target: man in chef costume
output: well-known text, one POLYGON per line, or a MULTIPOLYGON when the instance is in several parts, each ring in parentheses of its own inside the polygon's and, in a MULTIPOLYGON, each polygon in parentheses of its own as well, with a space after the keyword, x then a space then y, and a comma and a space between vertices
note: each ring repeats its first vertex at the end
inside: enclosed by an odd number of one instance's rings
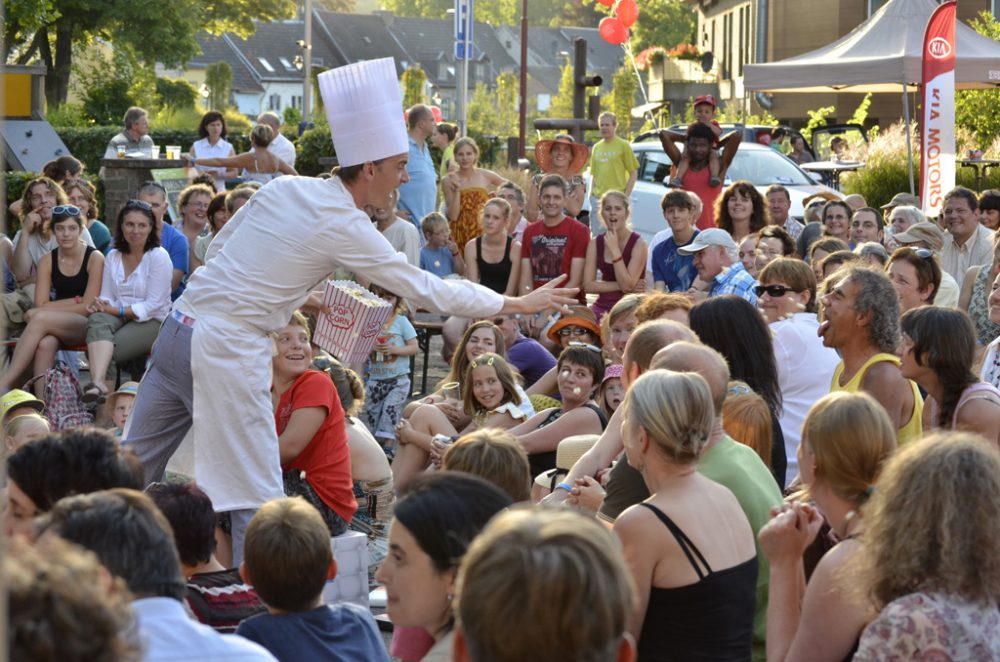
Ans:
POLYGON ((318 79, 340 168, 333 178, 281 177, 263 186, 212 241, 205 266, 196 272, 161 329, 123 437, 144 464, 146 483, 161 479, 168 461, 193 423, 195 479, 211 498, 217 512, 231 513, 234 566, 241 561, 244 530, 255 511, 266 501, 284 496, 275 424, 270 397, 272 342, 267 334, 285 327, 294 310, 306 304, 312 290, 339 267, 351 271, 426 309, 466 318, 533 312, 570 303, 576 290, 545 287, 520 298, 505 297, 468 281, 444 280, 408 264, 372 225, 369 214, 389 206, 396 187, 407 181, 408 144, 399 85, 392 57, 352 64, 322 73, 318 79))

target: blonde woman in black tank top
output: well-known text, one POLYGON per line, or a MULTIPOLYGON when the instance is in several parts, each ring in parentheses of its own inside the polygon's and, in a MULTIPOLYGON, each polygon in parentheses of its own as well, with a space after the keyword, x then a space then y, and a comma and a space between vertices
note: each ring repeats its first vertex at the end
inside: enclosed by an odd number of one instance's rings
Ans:
POLYGON ((482 235, 467 242, 465 248, 465 260, 468 280, 479 283, 507 296, 516 296, 520 270, 520 257, 521 243, 511 239, 506 231, 510 212, 510 204, 502 198, 495 198, 486 203, 481 214, 482 235), (503 261, 509 262, 507 277, 501 288, 501 280, 492 273, 503 261), (485 270, 483 263, 489 265, 485 270))
MULTIPOLYGON (((30 368, 33 375, 40 374, 53 366, 56 353, 61 346, 82 344, 86 339, 87 307, 100 292, 104 261, 103 255, 82 242, 83 223, 79 208, 69 205, 60 205, 52 208, 51 231, 58 241, 57 248, 42 257, 38 265, 34 306, 26 315, 28 324, 18 341, 8 369, 0 378, 0 394, 14 387, 30 368)), ((35 384, 36 394, 41 395, 44 380, 38 380, 35 384)))

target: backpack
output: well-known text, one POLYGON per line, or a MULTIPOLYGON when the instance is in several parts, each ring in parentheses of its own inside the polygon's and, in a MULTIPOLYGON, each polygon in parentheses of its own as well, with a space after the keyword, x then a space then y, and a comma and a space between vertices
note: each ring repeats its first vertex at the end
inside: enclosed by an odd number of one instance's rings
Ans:
POLYGON ((42 399, 45 404, 45 416, 54 431, 75 427, 89 426, 94 424, 93 416, 87 411, 81 399, 82 390, 77 376, 67 364, 58 360, 54 367, 28 381, 23 388, 29 392, 33 383, 39 379, 44 379, 44 389, 42 399))

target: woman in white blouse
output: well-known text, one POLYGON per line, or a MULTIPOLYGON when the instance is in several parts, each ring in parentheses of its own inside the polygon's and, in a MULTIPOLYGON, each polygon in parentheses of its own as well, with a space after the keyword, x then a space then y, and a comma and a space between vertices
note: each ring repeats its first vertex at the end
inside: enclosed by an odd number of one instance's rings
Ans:
POLYGON ((112 358, 119 362, 142 356, 150 351, 161 323, 169 313, 172 266, 168 252, 160 246, 155 227, 155 219, 149 203, 130 199, 118 214, 113 248, 107 255, 100 295, 91 306, 87 329, 88 354, 93 382, 84 386, 84 402, 103 401, 109 392, 104 380, 112 358))
MULTIPOLYGON (((224 158, 236 156, 235 148, 225 139, 227 135, 227 126, 223 114, 215 110, 211 110, 202 117, 198 129, 200 139, 193 144, 190 151, 191 158, 224 158)), ((211 173, 216 177, 215 189, 220 192, 225 191, 225 180, 235 178, 238 174, 238 170, 234 168, 203 166, 197 166, 198 171, 211 173)))

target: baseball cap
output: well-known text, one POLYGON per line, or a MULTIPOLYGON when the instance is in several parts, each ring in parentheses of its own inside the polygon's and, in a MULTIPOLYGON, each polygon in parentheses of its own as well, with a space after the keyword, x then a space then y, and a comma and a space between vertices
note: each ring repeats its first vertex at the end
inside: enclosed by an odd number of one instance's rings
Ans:
POLYGON ((717 107, 717 102, 715 96, 710 94, 696 96, 694 100, 694 106, 702 104, 710 104, 713 108, 717 107))
POLYGON ((44 402, 40 400, 32 394, 20 389, 14 389, 4 394, 0 400, 0 421, 6 419, 8 413, 12 410, 19 407, 28 406, 32 407, 40 413, 44 412, 45 407, 44 402))
POLYGON ((902 244, 906 244, 918 242, 924 242, 933 252, 938 252, 943 248, 944 234, 942 230, 934 223, 926 222, 921 222, 911 226, 904 231, 893 236, 897 243, 902 244))
POLYGON ((894 195, 890 202, 882 206, 881 209, 885 210, 904 205, 909 206, 920 207, 920 201, 917 196, 909 193, 901 192, 894 195))
POLYGON ((730 250, 735 251, 739 248, 729 233, 724 230, 717 228, 711 228, 702 231, 697 235, 691 243, 677 249, 682 255, 690 255, 705 249, 710 246, 721 246, 730 250))

